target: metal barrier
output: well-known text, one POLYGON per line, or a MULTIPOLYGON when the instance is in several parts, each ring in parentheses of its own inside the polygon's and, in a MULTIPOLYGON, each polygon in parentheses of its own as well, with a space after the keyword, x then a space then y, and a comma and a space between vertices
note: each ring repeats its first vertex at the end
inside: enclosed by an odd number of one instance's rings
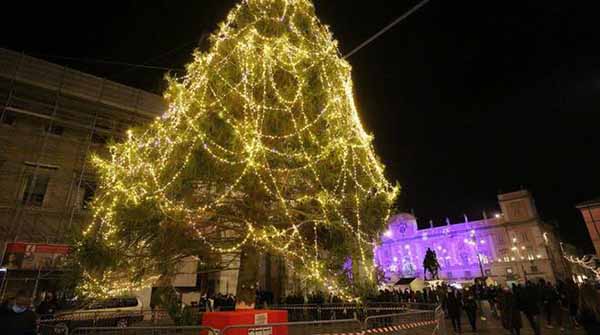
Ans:
POLYGON ((435 313, 436 325, 434 331, 433 330, 433 335, 447 335, 447 331, 445 319, 445 313, 441 305, 436 308, 435 313))
POLYGON ((433 334, 438 323, 435 311, 420 311, 418 312, 408 312, 404 313, 370 316, 365 319, 364 328, 367 333, 403 333, 408 331, 412 334, 433 334))
MULTIPOLYGON (((58 313, 54 315, 44 315, 40 316, 40 324, 49 327, 60 325, 66 326, 70 329, 84 327, 141 326, 164 325, 162 326, 176 325, 166 310, 151 310, 123 311, 119 310, 109 311, 89 311, 65 313, 58 313)), ((199 322, 201 314, 206 309, 190 308, 192 314, 198 317, 199 322)))
POLYGON ((305 305, 280 305, 272 306, 271 309, 276 310, 284 310, 288 312, 288 321, 293 322, 310 321, 321 320, 321 315, 320 310, 318 305, 309 304, 305 305))
POLYGON ((288 320, 293 322, 306 321, 337 320, 340 319, 352 319, 365 320, 368 316, 395 314, 421 310, 432 311, 438 306, 435 304, 413 303, 408 302, 402 303, 385 302, 383 303, 369 303, 365 305, 345 304, 323 304, 317 305, 313 304, 307 305, 274 305, 271 309, 288 311, 288 320))
POLYGON ((69 328, 64 325, 57 325, 40 323, 39 325, 38 323, 38 334, 41 335, 69 335, 69 328))
MULTIPOLYGON (((169 335, 173 334, 182 335, 238 335, 242 334, 255 335, 299 335, 308 334, 313 335, 388 334, 433 335, 447 335, 445 321, 445 316, 441 306, 431 310, 417 311, 411 310, 401 313, 375 314, 368 315, 364 314, 362 320, 355 317, 335 320, 315 320, 277 323, 228 326, 220 331, 209 327, 174 327, 168 326, 138 327, 140 326, 122 328, 118 327, 82 327, 70 330, 47 326, 47 330, 60 331, 52 333, 39 333, 43 335, 169 335), (66 333, 59 333, 62 329, 66 333)), ((296 314, 295 318, 304 317, 313 317, 315 312, 322 316, 328 313, 339 313, 337 315, 357 314, 361 312, 373 314, 375 310, 382 311, 391 308, 400 308, 396 306, 379 306, 373 307, 337 306, 294 305, 296 306, 279 306, 280 309, 284 309, 296 314)), ((288 314, 288 318, 293 320, 293 314, 288 314)))
POLYGON ((257 335, 276 335, 280 334, 297 335, 303 335, 307 334, 314 335, 325 335, 342 334, 346 335, 357 334, 363 334, 362 323, 355 319, 349 319, 345 320, 335 320, 323 321, 301 322, 273 323, 260 325, 239 325, 226 327, 221 331, 221 335, 236 335, 240 334, 257 335))
POLYGON ((126 328, 110 327, 98 327, 78 328, 71 331, 68 335, 176 335, 219 335, 219 331, 209 327, 199 326, 189 326, 187 327, 130 327, 126 328))

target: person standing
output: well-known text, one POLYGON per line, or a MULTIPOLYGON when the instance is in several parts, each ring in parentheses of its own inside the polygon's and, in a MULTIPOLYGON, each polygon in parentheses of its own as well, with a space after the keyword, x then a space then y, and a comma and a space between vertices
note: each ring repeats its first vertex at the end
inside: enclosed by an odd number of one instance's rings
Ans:
POLYGON ((518 290, 517 294, 517 298, 520 306, 534 332, 535 335, 540 335, 540 328, 539 321, 540 307, 539 309, 540 300, 539 287, 535 285, 530 281, 527 281, 525 287, 518 290))
POLYGON ((476 315, 478 307, 474 296, 474 292, 473 292, 469 294, 465 294, 464 307, 463 307, 467 316, 468 319, 473 332, 476 332, 476 315))
POLYGON ((52 292, 47 292, 45 296, 43 301, 39 304, 36 310, 37 314, 40 315, 41 320, 48 319, 52 319, 54 315, 58 308, 58 304, 54 295, 52 292))
POLYGON ((600 334, 600 296, 595 288, 590 283, 586 283, 581 286, 578 302, 578 310, 579 312, 578 316, 579 322, 583 327, 588 335, 593 335, 600 334))
POLYGON ((566 282, 566 296, 569 314, 569 318, 572 324, 573 329, 574 328, 578 327, 577 317, 578 313, 579 288, 575 282, 570 278, 566 282))
POLYGON ((0 324, 3 335, 37 335, 37 315, 29 307, 30 303, 30 299, 24 291, 19 291, 13 303, 5 306, 4 310, 0 311, 0 324))
POLYGON ((507 330, 513 335, 520 335, 520 330, 522 327, 522 321, 518 303, 515 293, 508 288, 504 288, 500 294, 499 292, 498 302, 499 308, 501 315, 502 326, 507 330))
POLYGON ((462 298, 460 293, 454 288, 449 289, 446 304, 447 304, 448 314, 451 320, 453 328, 455 333, 462 333, 461 324, 461 316, 462 302, 462 298))
POLYGON ((542 292, 543 300, 543 304, 546 315, 546 328, 553 328, 553 316, 556 318, 557 324, 560 319, 558 314, 560 311, 557 312, 558 303, 559 299, 558 294, 554 286, 549 282, 541 282, 541 285, 543 285, 542 292))

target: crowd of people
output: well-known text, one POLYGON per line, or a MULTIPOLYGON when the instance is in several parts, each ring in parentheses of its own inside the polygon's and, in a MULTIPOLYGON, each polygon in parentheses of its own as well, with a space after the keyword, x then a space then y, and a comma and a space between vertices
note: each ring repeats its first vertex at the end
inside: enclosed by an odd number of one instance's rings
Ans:
POLYGON ((228 311, 235 310, 236 301, 236 297, 231 294, 223 294, 219 293, 210 296, 206 294, 202 295, 197 305, 202 309, 208 311, 228 311))
POLYGON ((523 325, 522 315, 536 335, 542 334, 541 326, 543 322, 546 328, 560 327, 562 332, 566 328, 577 328, 582 326, 588 334, 600 334, 600 296, 596 287, 591 283, 585 283, 580 286, 571 280, 563 281, 558 281, 556 285, 541 279, 537 282, 527 281, 524 285, 518 284, 513 284, 509 286, 489 286, 479 283, 467 288, 461 289, 443 284, 431 289, 414 292, 410 290, 398 291, 385 291, 382 295, 389 301, 436 303, 441 304, 456 333, 462 333, 461 316, 466 314, 472 331, 477 331, 477 319, 486 320, 482 305, 487 303, 491 315, 499 319, 503 327, 514 335, 519 335, 523 325))
MULTIPOLYGON (((588 334, 600 334, 600 294, 598 288, 589 282, 578 286, 573 280, 559 281, 555 284, 540 279, 536 282, 528 281, 524 284, 512 284, 508 286, 489 286, 479 282, 469 287, 459 288, 445 284, 414 291, 408 288, 404 289, 382 290, 375 296, 368 298, 369 302, 421 303, 430 304, 440 304, 451 323, 455 333, 462 333, 461 318, 465 314, 473 332, 478 330, 478 320, 485 320, 487 316, 497 318, 505 329, 513 335, 520 335, 525 319, 535 335, 542 335, 542 323, 548 328, 558 327, 562 330, 583 327, 588 334)), ((24 292, 19 292, 15 298, 0 305, 0 324, 3 328, 2 334, 18 334, 33 335, 36 331, 36 320, 52 314, 59 308, 54 294, 48 293, 35 308, 35 312, 31 307, 31 298, 24 292)), ((344 302, 334 295, 315 292, 308 295, 295 294, 284 297, 278 303, 285 304, 334 304, 344 302)), ((220 311, 235 310, 236 298, 233 294, 217 294, 210 297, 204 294, 198 303, 199 307, 207 310, 220 311)), ((256 297, 256 307, 270 306, 274 303, 272 292, 258 290, 256 297)))
POLYGON ((437 303, 441 304, 447 316, 450 320, 455 333, 462 333, 461 316, 466 315, 472 331, 477 331, 477 319, 486 319, 482 304, 488 304, 488 308, 492 316, 499 319, 503 327, 514 335, 519 335, 523 325, 522 315, 536 335, 541 335, 541 324, 544 323, 546 328, 559 327, 562 332, 566 328, 574 328, 583 327, 588 334, 600 334, 600 295, 597 288, 591 283, 585 283, 580 286, 571 280, 559 281, 555 285, 542 279, 537 282, 527 281, 524 285, 518 284, 513 284, 509 286, 489 286, 479 282, 469 287, 459 289, 455 286, 449 286, 444 283, 435 287, 414 291, 407 288, 403 290, 382 290, 373 301, 424 303, 437 303))

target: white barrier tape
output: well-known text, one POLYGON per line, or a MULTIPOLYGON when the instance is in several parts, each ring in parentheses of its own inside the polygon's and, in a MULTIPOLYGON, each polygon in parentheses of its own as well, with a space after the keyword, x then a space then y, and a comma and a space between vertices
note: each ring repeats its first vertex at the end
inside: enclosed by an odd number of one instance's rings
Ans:
MULTIPOLYGON (((375 333, 387 333, 397 331, 412 329, 430 325, 437 324, 436 319, 431 321, 424 321, 409 323, 402 324, 400 325, 383 327, 370 329, 366 330, 366 334, 375 333)), ((329 334, 332 335, 340 335, 338 334, 329 334)))

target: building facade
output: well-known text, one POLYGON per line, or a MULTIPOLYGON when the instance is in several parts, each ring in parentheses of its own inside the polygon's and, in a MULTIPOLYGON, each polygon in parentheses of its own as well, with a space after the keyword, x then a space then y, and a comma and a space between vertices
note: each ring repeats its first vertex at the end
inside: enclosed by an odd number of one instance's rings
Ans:
POLYGON ((88 205, 95 192, 95 176, 88 159, 92 153, 105 155, 107 141, 112 140, 118 141, 130 127, 146 123, 166 110, 166 104, 160 96, 149 93, 5 49, 0 50, 0 241, 31 241, 62 244, 71 229, 79 228, 89 215, 88 205))
POLYGON ((89 204, 94 195, 96 187, 95 174, 89 163, 91 154, 107 155, 107 141, 119 141, 125 134, 127 129, 147 123, 166 111, 166 104, 160 96, 5 49, 0 49, 0 246, 4 252, 3 261, 5 268, 0 295, 5 296, 18 289, 28 289, 34 297, 37 292, 56 289, 61 270, 60 265, 52 262, 55 256, 63 256, 68 250, 68 244, 72 237, 90 218, 89 204))
POLYGON ((578 205, 577 206, 581 213, 585 222, 589 235, 591 239, 596 252, 596 256, 600 257, 600 198, 585 202, 578 205))
MULTIPOLYGON (((71 238, 91 218, 89 204, 95 194, 96 180, 94 169, 89 163, 91 155, 108 155, 106 142, 122 140, 129 128, 145 124, 162 115, 167 108, 166 102, 160 96, 12 51, 0 48, 0 254, 6 271, 0 271, 0 298, 20 288, 39 291, 55 289, 60 273, 59 269, 42 267, 36 259, 62 257, 71 238), (28 252, 33 260, 26 263, 23 255, 28 252), (22 253, 12 253, 17 249, 24 249, 22 253), (12 264, 15 259, 19 264, 12 264)), ((198 292, 236 294, 239 254, 224 255, 230 266, 223 271, 199 268, 197 258, 191 257, 184 260, 172 285, 190 293, 183 297, 185 303, 198 299, 198 292)), ((262 254, 260 287, 280 293, 279 279, 270 273, 279 273, 281 260, 262 254)))
MULTIPOLYGON (((94 169, 89 164, 91 154, 105 155, 107 141, 119 141, 129 128, 146 123, 162 114, 166 109, 166 104, 160 96, 5 49, 0 49, 0 246, 4 252, 10 242, 12 250, 25 245, 25 258, 34 259, 25 266, 25 260, 11 266, 2 283, 2 293, 20 288, 43 290, 55 282, 57 269, 41 265, 35 260, 41 250, 64 250, 60 247, 68 243, 73 232, 79 230, 90 217, 89 204, 94 195, 96 186, 94 169)), ((13 257, 10 261, 18 259, 14 254, 3 258, 13 257)))
POLYGON ((423 229, 418 229, 415 217, 410 214, 400 214, 391 218, 389 228, 382 236, 382 242, 375 250, 375 261, 391 281, 405 277, 423 277, 423 261, 428 248, 434 251, 441 266, 439 278, 458 282, 471 280, 478 277, 488 277, 502 284, 506 282, 543 279, 553 282, 568 277, 568 269, 560 253, 560 243, 552 227, 540 220, 533 199, 528 191, 521 191, 497 195, 502 212, 493 217, 480 220, 423 229))

